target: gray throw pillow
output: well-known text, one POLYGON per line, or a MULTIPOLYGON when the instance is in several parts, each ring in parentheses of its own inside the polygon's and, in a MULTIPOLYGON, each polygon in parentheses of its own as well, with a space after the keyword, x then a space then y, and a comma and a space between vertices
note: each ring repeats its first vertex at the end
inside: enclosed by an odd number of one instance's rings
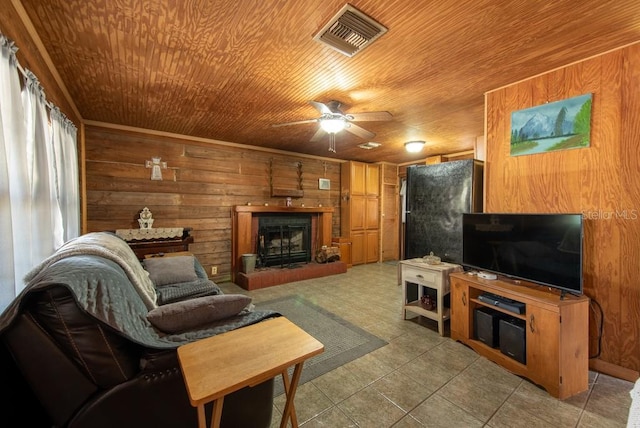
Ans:
POLYGON ((190 255, 188 256, 180 256, 156 257, 143 260, 143 265, 153 283, 156 287, 164 285, 194 281, 198 278, 195 269, 195 264, 194 256, 190 255))
POLYGON ((252 298, 248 296, 239 294, 223 294, 190 299, 160 306, 148 312, 147 318, 153 326, 165 332, 172 333, 177 333, 192 329, 209 323, 236 315, 252 302, 252 298))

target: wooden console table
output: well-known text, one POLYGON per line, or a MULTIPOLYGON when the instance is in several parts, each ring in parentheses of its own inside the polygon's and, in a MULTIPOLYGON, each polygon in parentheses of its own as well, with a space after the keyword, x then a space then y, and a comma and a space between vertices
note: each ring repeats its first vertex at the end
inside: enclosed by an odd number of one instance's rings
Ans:
POLYGON ((192 228, 188 227, 183 228, 183 235, 170 238, 144 239, 145 240, 126 240, 127 244, 131 247, 138 258, 140 260, 144 259, 145 255, 153 254, 189 251, 189 244, 193 242, 194 238, 190 235, 192 228))
POLYGON ((589 356, 588 351, 589 298, 583 295, 579 296, 568 295, 561 299, 560 293, 553 292, 544 287, 523 281, 519 281, 501 277, 495 280, 489 280, 465 273, 451 273, 451 338, 467 345, 485 357, 517 375, 525 377, 546 389, 549 394, 560 399, 565 399, 588 389, 589 356), (526 362, 522 363, 477 339, 474 333, 474 309, 488 307, 525 323, 524 342, 526 353, 526 362), (478 297, 484 293, 489 293, 510 299, 525 304, 525 310, 522 314, 511 312, 500 307, 484 302, 478 297))
POLYGON ((324 351, 324 345, 284 317, 278 317, 225 333, 180 346, 177 352, 188 395, 192 406, 197 407, 199 428, 206 428, 205 404, 213 402, 211 427, 219 427, 221 418, 224 396, 247 386, 256 385, 278 375, 282 376, 287 399, 282 416, 281 428, 286 427, 290 419, 294 428, 298 426, 294 403, 294 398, 304 361, 324 351), (293 376, 289 379, 288 368, 295 365, 293 376))

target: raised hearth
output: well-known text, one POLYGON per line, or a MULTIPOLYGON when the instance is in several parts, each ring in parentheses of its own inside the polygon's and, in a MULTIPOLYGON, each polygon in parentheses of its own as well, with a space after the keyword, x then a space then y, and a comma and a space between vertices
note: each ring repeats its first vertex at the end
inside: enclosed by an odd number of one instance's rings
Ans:
POLYGON ((339 261, 328 263, 317 263, 313 262, 296 266, 292 268, 281 268, 277 267, 260 269, 248 274, 239 272, 236 276, 235 284, 247 290, 252 290, 298 281, 343 273, 347 273, 347 267, 346 263, 339 261))

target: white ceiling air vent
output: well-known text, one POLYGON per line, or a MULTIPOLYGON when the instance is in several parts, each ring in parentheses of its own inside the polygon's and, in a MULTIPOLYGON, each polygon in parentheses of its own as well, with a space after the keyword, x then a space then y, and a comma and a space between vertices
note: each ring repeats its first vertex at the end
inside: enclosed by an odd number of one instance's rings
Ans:
POLYGON ((334 49, 350 57, 352 57, 362 50, 387 31, 385 27, 347 3, 314 37, 315 40, 325 44, 334 49))
POLYGON ((381 144, 382 143, 374 142, 368 142, 358 145, 359 149, 360 148, 368 150, 376 148, 380 146, 381 144))

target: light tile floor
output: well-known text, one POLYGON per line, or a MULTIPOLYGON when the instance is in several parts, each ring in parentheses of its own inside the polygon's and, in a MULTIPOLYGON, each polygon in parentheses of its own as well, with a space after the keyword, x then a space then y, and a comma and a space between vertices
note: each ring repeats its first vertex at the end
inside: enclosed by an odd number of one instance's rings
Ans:
MULTIPOLYGON (((629 393, 634 383, 591 371, 589 390, 563 401, 557 400, 530 382, 510 373, 459 343, 438 335, 435 322, 419 317, 409 320, 402 319, 402 292, 397 283, 397 266, 391 263, 354 266, 347 273, 281 285, 249 292, 231 283, 219 284, 226 293, 241 293, 251 295, 256 303, 296 293, 387 341, 387 345, 300 386, 297 392, 295 403, 299 424, 305 428, 326 427, 336 428, 345 427, 493 427, 625 427, 631 401, 629 393)), ((278 427, 285 396, 275 398, 272 427, 278 427)))

